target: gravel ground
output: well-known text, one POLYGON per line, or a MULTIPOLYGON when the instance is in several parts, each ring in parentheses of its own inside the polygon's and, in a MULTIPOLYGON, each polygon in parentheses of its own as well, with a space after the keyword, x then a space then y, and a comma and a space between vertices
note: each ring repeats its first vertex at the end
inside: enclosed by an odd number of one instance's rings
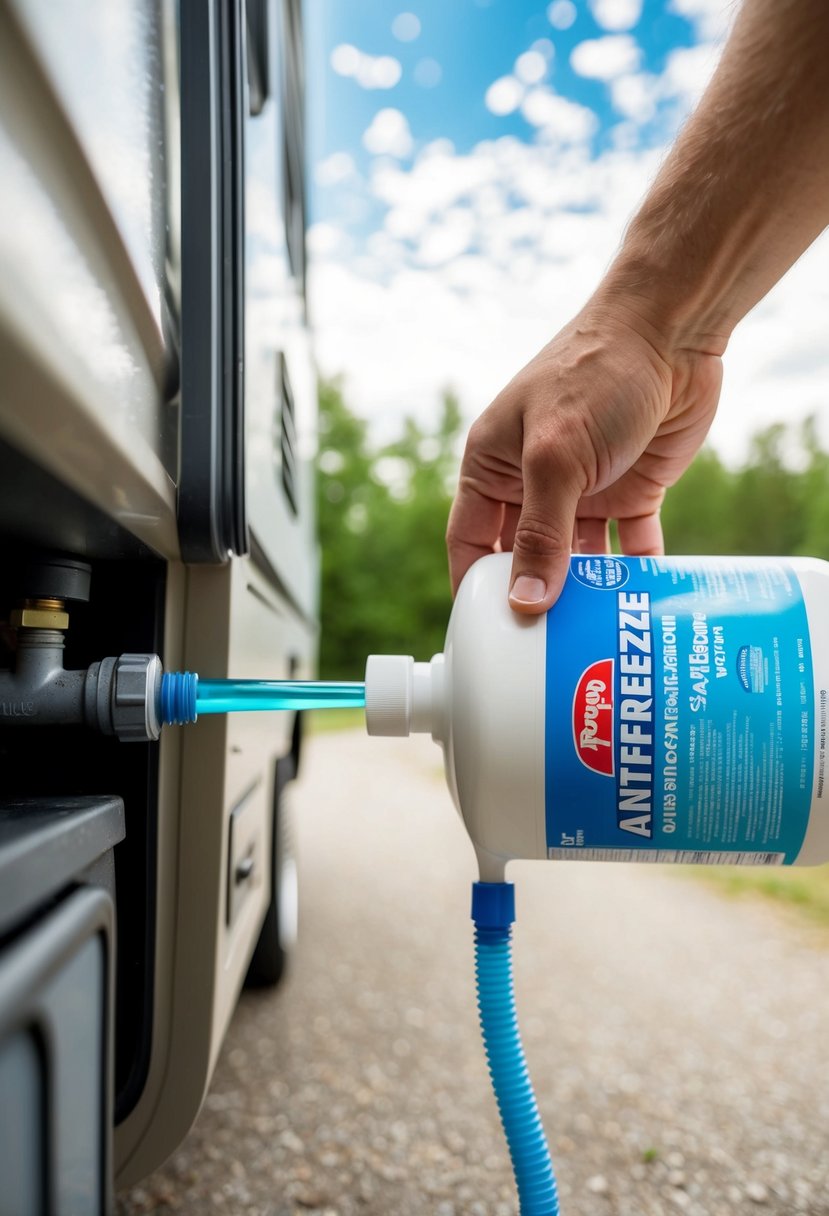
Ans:
MULTIPOLYGON (((291 976, 277 992, 243 995, 200 1119, 168 1165, 118 1200, 119 1216, 142 1212, 279 1216, 512 1216, 518 1208, 480 1044, 473 993, 469 884, 475 876, 471 849, 442 784, 438 750, 427 740, 368 740, 357 732, 313 737, 295 796, 302 874, 301 944, 291 976)), ((652 868, 580 864, 513 866, 517 890, 516 985, 526 1050, 557 1170, 564 1216, 646 1216, 797 1213, 829 1216, 829 945, 762 902, 730 902, 704 886, 652 868)))

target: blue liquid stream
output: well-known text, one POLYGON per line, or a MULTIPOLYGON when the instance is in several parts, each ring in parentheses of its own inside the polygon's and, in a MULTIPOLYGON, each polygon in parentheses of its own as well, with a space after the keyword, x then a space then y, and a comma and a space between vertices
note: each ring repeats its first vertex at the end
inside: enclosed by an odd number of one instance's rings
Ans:
POLYGON ((258 710, 288 710, 365 707, 365 685, 361 682, 238 680, 207 680, 198 678, 195 707, 198 715, 258 710))

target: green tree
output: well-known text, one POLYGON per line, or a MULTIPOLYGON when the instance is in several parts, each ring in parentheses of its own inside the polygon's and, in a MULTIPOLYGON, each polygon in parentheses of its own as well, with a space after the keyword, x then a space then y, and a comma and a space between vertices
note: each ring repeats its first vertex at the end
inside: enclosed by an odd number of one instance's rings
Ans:
POLYGON ((317 476, 319 533, 322 550, 320 672, 328 678, 361 678, 367 653, 410 653, 424 659, 442 648, 451 603, 443 537, 456 473, 455 445, 462 424, 457 399, 447 391, 437 427, 432 433, 409 417, 398 440, 379 448, 372 444, 367 425, 347 408, 340 380, 320 385, 320 447, 317 476))
POLYGON ((662 511, 662 518, 667 552, 679 554, 725 554, 734 552, 728 522, 734 491, 734 477, 725 467, 712 449, 707 448, 701 451, 678 483, 668 491, 662 511))
POLYGON ((804 554, 829 557, 829 456, 821 446, 813 418, 798 427, 775 424, 757 433, 751 443, 746 462, 734 472, 727 469, 713 450, 703 450, 680 481, 667 494, 662 516, 668 553, 759 554, 777 555, 804 554))
POLYGON ((800 432, 800 443, 806 459, 805 467, 799 479, 800 499, 799 504, 803 525, 798 543, 795 549, 796 553, 829 559, 829 453, 823 450, 818 439, 815 418, 808 418, 802 426, 800 432))

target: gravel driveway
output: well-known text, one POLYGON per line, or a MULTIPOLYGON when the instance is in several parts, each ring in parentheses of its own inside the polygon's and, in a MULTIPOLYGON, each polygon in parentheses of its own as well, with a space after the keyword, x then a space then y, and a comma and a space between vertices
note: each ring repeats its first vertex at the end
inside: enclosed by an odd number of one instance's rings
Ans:
MULTIPOLYGON (((291 977, 276 993, 243 996, 201 1116, 189 1137, 165 1168, 119 1199, 119 1216, 141 1212, 281 1216, 511 1216, 518 1208, 479 1039, 473 989, 469 887, 474 875, 472 851, 442 783, 439 752, 429 740, 371 740, 350 732, 312 738, 295 798, 302 874, 301 944, 291 977)), ((517 896, 516 983, 526 1050, 558 1174, 563 1216, 630 1216, 800 1213, 829 1216, 829 946, 761 902, 729 902, 705 886, 652 868, 560 863, 512 867, 517 896)))

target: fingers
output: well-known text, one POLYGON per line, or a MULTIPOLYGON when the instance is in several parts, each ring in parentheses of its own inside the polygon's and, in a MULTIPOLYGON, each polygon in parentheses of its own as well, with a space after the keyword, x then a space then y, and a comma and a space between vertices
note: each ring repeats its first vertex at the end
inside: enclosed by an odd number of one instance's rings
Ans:
MULTIPOLYGON (((516 528, 510 604, 514 610, 527 614, 539 613, 547 610, 558 597, 568 572, 570 545, 562 543, 565 536, 572 539, 573 551, 588 554, 609 553, 611 549, 608 519, 576 518, 568 531, 568 517, 571 509, 575 516, 578 506, 578 494, 572 490, 561 494, 558 518, 554 518, 548 503, 540 515, 534 509, 531 501, 526 501, 516 528)), ((658 510, 652 513, 617 520, 621 553, 636 556, 658 556, 664 554, 664 542, 660 516, 658 510)))
POLYGON ((520 516, 520 506, 508 502, 504 507, 504 511, 500 537, 501 550, 506 552, 513 550, 516 530, 520 516))
POLYGON ((588 554, 598 554, 610 552, 610 544, 609 525, 607 519, 579 518, 576 524, 576 539, 577 543, 574 547, 576 552, 588 554))
POLYGON ((618 520, 618 529, 621 553, 637 556, 656 556, 664 554, 664 541, 660 516, 658 509, 650 514, 618 520))
POLYGON ((582 489, 573 476, 562 471, 558 461, 553 462, 541 452, 538 457, 526 456, 524 470, 524 501, 515 532, 509 602, 514 611, 527 614, 538 614, 546 611, 558 596, 563 585, 568 569, 577 508, 582 489))
POLYGON ((504 511, 502 503, 482 493, 470 483, 462 479, 451 509, 446 536, 452 593, 456 594, 463 577, 471 565, 479 558, 494 551, 494 546, 501 532, 504 511))

